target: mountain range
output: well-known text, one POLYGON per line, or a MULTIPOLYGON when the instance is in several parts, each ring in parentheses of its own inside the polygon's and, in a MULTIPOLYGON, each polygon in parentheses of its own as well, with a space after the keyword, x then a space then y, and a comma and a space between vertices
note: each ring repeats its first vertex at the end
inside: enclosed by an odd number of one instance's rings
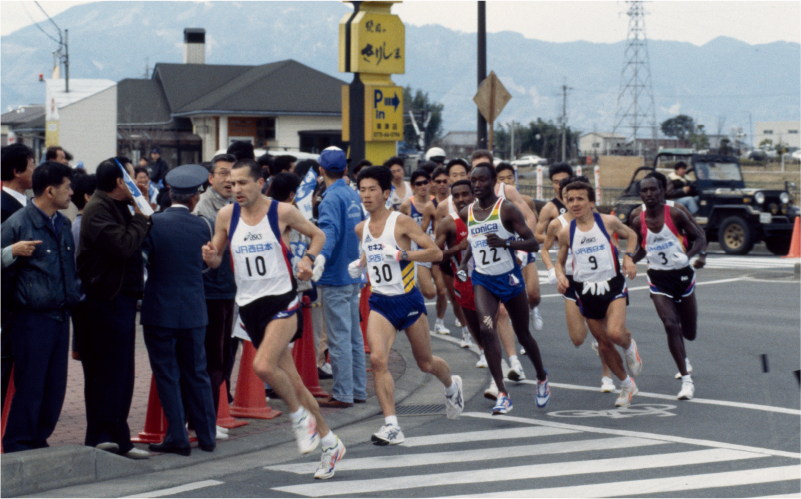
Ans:
MULTIPOLYGON (((54 17, 54 21, 69 32, 70 77, 104 79, 145 78, 146 65, 151 70, 156 63, 182 63, 184 27, 205 28, 207 64, 262 64, 291 58, 349 83, 353 75, 338 72, 338 23, 352 8, 340 2, 99 2, 75 6, 54 17)), ((706 127, 707 133, 729 133, 732 126, 740 126, 749 136, 749 121, 799 120, 801 116, 801 44, 785 42, 754 45, 721 36, 699 47, 685 42, 648 40, 648 46, 657 124, 678 114, 687 114, 706 127)), ((556 122, 562 111, 563 85, 567 86, 568 125, 584 132, 610 132, 614 124, 626 41, 611 44, 584 42, 555 43, 526 38, 514 32, 487 33, 487 68, 494 71, 513 97, 498 119, 498 123, 526 123, 540 119, 556 122)), ((437 24, 420 26, 406 25, 406 74, 393 76, 394 83, 427 92, 431 101, 443 103, 443 130, 475 130, 476 34, 450 30, 437 24)), ((2 111, 16 105, 44 103, 44 84, 37 81, 40 72, 49 78, 56 44, 32 24, 0 39, 2 111)), ((39 23, 50 35, 55 32, 51 24, 39 23)))

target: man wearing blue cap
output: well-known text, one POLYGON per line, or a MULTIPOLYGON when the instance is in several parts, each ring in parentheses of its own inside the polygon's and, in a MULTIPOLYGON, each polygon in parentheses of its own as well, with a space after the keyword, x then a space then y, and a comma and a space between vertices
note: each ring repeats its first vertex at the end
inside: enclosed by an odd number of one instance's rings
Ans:
POLYGON ((171 188, 171 206, 163 212, 152 215, 153 225, 143 245, 143 251, 147 258, 148 275, 141 312, 145 343, 159 396, 169 426, 163 442, 149 445, 150 451, 174 453, 187 456, 190 452, 189 438, 184 424, 186 416, 182 402, 182 395, 186 402, 197 436, 200 449, 209 452, 215 449, 216 419, 209 377, 206 371, 205 337, 208 320, 204 290, 202 247, 213 236, 212 223, 191 213, 199 198, 198 188, 208 179, 208 170, 200 165, 185 165, 174 169, 165 176, 171 188))
POLYGON ((323 310, 334 382, 331 397, 319 404, 323 406, 344 408, 366 401, 366 363, 363 338, 360 327, 359 308, 361 279, 349 277, 348 263, 359 258, 359 240, 355 232, 356 225, 364 219, 360 197, 343 178, 347 165, 345 153, 340 148, 330 147, 322 152, 319 159, 326 187, 319 209, 318 227, 326 234, 326 242, 319 256, 327 261, 323 275, 312 277, 322 290, 323 310))

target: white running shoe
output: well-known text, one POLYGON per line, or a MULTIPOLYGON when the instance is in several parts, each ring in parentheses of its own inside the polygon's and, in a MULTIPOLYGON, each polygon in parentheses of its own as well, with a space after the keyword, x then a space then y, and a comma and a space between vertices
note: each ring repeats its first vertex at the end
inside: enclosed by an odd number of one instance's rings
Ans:
POLYGON ((512 411, 513 407, 511 399, 508 397, 506 393, 500 393, 497 399, 496 405, 492 408, 492 415, 506 414, 512 411))
POLYGON ((550 398, 549 380, 546 374, 546 379, 543 381, 537 381, 537 392, 535 398, 535 400, 537 407, 542 408, 546 406, 550 398))
POLYGON ((462 340, 459 345, 463 348, 470 348, 474 343, 471 336, 469 332, 463 332, 462 340))
POLYGON ((691 400, 694 395, 694 383, 691 381, 683 381, 681 390, 678 394, 677 398, 680 400, 691 400))
POLYGON ((613 379, 604 375, 601 379, 601 387, 600 391, 603 393, 607 393, 614 392, 616 388, 613 379))
POLYGON ((522 355, 526 355, 526 353, 525 348, 521 347, 519 351, 519 355, 524 356, 522 355))
POLYGON ((374 444, 382 446, 387 445, 396 445, 404 442, 405 438, 400 428, 395 425, 383 425, 377 433, 372 435, 371 440, 374 444))
POLYGON ((539 312, 538 307, 534 307, 530 312, 530 328, 537 331, 542 331, 544 324, 544 322, 539 312))
POLYGON ((496 383, 494 379, 493 379, 490 384, 488 388, 484 392, 484 397, 492 401, 496 401, 499 395, 499 391, 496 383))
POLYGON ((598 356, 600 357, 599 346, 597 341, 593 340, 591 344, 591 348, 595 351, 598 356))
POLYGON ((323 449, 320 465, 318 467, 314 475, 314 479, 327 479, 333 477, 335 473, 335 465, 346 455, 346 449, 343 443, 337 437, 337 441, 336 445, 328 449, 323 449))
POLYGON ((456 318, 454 322, 456 327, 459 328, 463 327, 463 324, 456 318))
POLYGON ((222 427, 218 426, 216 428, 216 432, 215 439, 217 440, 221 440, 228 439, 230 435, 226 432, 221 431, 222 427))
POLYGON ((446 415, 448 419, 456 419, 461 413, 464 408, 463 391, 463 382, 461 377, 457 375, 452 375, 452 381, 457 385, 457 391, 454 395, 449 397, 446 394, 446 415))
MULTIPOLYGON (((692 374, 693 368, 692 370, 692 366, 690 363, 689 359, 686 358, 685 361, 686 367, 688 374, 692 374)), ((676 379, 681 379, 682 377, 681 373, 677 372, 674 377, 676 379)))
POLYGON ((313 415, 304 409, 304 415, 298 422, 292 424, 299 450, 301 454, 306 454, 316 449, 320 441, 320 437, 316 427, 316 421, 313 415))
POLYGON ((487 368, 488 366, 485 356, 483 351, 482 351, 478 360, 476 364, 477 369, 478 368, 487 368))
POLYGON ((620 394, 615 403, 615 407, 626 407, 631 405, 631 400, 634 394, 638 393, 638 389, 636 385, 633 380, 630 387, 621 386, 620 394))
POLYGON ((443 323, 435 323, 435 331, 437 334, 444 335, 448 335, 451 331, 445 327, 443 323))
POLYGON ((637 347, 636 343, 632 338, 631 343, 631 352, 627 351, 625 353, 626 362, 630 376, 638 376, 642 371, 643 366, 637 347))
POLYGON ((218 425, 216 425, 216 431, 228 434, 229 433, 229 429, 218 425))
POLYGON ((521 381, 526 379, 526 377, 519 359, 514 359, 516 360, 510 361, 511 367, 507 374, 507 379, 514 381, 521 381))

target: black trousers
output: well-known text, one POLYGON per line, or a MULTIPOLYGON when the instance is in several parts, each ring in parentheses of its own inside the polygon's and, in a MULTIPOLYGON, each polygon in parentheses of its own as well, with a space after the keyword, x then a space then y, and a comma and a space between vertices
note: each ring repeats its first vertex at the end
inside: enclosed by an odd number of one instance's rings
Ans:
POLYGON ((104 301, 91 297, 87 297, 88 328, 81 350, 86 386, 87 427, 85 446, 95 446, 104 442, 118 443, 120 454, 126 453, 133 448, 130 438, 130 431, 127 421, 132 400, 134 386, 136 297, 119 294, 112 301, 104 301))
POLYGON ((6 431, 3 438, 4 451, 8 453, 17 451, 48 447, 46 440, 54 431, 64 402, 67 380, 67 364, 69 344, 69 315, 65 314, 64 320, 59 321, 43 315, 18 309, 9 321, 10 339, 14 353, 14 382, 17 389, 12 401, 8 417, 6 431))
POLYGON ((216 415, 213 404, 210 381, 206 369, 206 358, 204 342, 207 328, 175 329, 144 325, 144 338, 160 401, 168 423, 168 428, 164 441, 179 446, 189 446, 188 434, 184 423, 186 419, 182 399, 186 400, 188 407, 188 414, 201 444, 210 446, 215 443, 216 425, 216 415))
POLYGON ((215 415, 219 408, 220 387, 225 377, 225 366, 227 354, 231 349, 231 336, 233 325, 234 299, 227 300, 206 300, 208 315, 208 324, 205 329, 206 369, 210 379, 215 411, 215 415))

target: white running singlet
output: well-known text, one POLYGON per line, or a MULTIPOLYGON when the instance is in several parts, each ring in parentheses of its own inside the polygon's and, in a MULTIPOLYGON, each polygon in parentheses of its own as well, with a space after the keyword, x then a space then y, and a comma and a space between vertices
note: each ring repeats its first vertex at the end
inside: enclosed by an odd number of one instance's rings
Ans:
POLYGON ((285 294, 296 289, 291 264, 291 253, 284 243, 280 235, 278 220, 278 201, 270 200, 271 204, 264 218, 256 226, 249 226, 240 218, 240 207, 238 203, 233 203, 233 211, 229 229, 229 245, 237 289, 235 302, 241 307, 265 296, 276 296, 285 294))
POLYGON ((641 231, 643 235, 643 246, 647 252, 646 256, 649 269, 658 270, 675 270, 687 267, 689 263, 679 233, 672 220, 669 205, 664 205, 664 222, 661 231, 656 234, 647 228, 645 210, 641 214, 641 231))
POLYGON ((469 206, 467 223, 468 231, 468 240, 470 244, 475 265, 475 271, 485 275, 501 275, 512 271, 515 266, 514 256, 512 250, 502 247, 496 247, 492 248, 487 245, 486 236, 494 233, 504 240, 516 240, 515 234, 508 231, 503 225, 501 218, 501 206, 504 200, 499 198, 496 202, 487 218, 481 221, 474 219, 473 208, 478 201, 474 202, 469 206))
POLYGON ((414 268, 414 262, 389 260, 385 262, 385 252, 389 249, 399 249, 395 237, 396 220, 402 214, 398 212, 391 212, 386 220, 383 232, 378 238, 370 234, 369 223, 365 223, 362 242, 362 248, 366 256, 367 273, 372 287, 372 292, 387 296, 394 296, 404 294, 411 291, 415 285, 414 268))
POLYGON ((579 282, 601 282, 614 278, 619 272, 619 264, 616 247, 612 244, 599 213, 593 213, 594 225, 589 231, 585 232, 578 229, 576 218, 570 222, 570 248, 573 254, 573 278, 579 282))

